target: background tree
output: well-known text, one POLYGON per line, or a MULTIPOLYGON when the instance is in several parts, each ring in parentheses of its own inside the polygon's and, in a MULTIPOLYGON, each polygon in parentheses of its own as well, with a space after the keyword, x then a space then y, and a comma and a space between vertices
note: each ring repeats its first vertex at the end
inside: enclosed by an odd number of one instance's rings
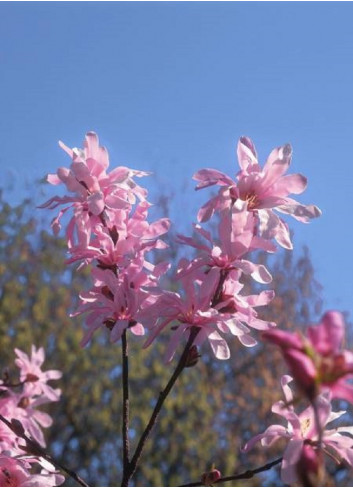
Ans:
MULTIPOLYGON (((46 368, 59 368, 65 375, 56 384, 63 389, 62 401, 50 407, 54 423, 47 436, 49 450, 93 485, 119 485, 121 476, 121 364, 120 345, 110 345, 105 336, 99 332, 89 348, 83 349, 78 345, 82 335, 81 318, 69 318, 69 313, 75 310, 78 293, 88 286, 89 269, 79 270, 65 266, 65 242, 46 232, 46 226, 33 220, 33 205, 28 199, 15 208, 8 205, 0 194, 0 353, 2 367, 13 364, 13 348, 18 347, 28 352, 31 344, 46 347, 46 368)), ((174 391, 167 401, 159 422, 148 444, 140 466, 133 480, 134 485, 176 485, 199 479, 201 473, 210 468, 213 462, 226 475, 264 464, 282 454, 279 446, 269 450, 255 450, 243 457, 239 449, 252 435, 264 430, 268 424, 271 404, 281 397, 279 379, 285 368, 278 351, 261 342, 254 348, 246 349, 235 340, 231 342, 232 356, 228 362, 216 361, 205 347, 197 365, 184 371, 174 391)), ((274 277, 273 286, 277 296, 270 306, 263 308, 263 317, 276 321, 280 328, 301 328, 317 319, 321 309, 321 290, 315 279, 308 251, 304 249, 301 254, 283 253, 275 261, 266 254, 259 255, 262 262, 272 261, 269 267, 274 277)), ((171 375, 174 365, 164 365, 162 359, 168 332, 148 350, 141 350, 141 341, 130 336, 131 434, 133 447, 148 420, 156 397, 171 375)), ((333 473, 335 485, 349 485, 353 478, 343 468, 333 473)), ((275 468, 264 475, 267 485, 281 485, 275 468)), ((178 255, 173 245, 168 255, 172 261, 178 255)), ((259 478, 248 482, 250 486, 263 480, 259 478)), ((255 285, 250 281, 246 286, 250 292, 255 285)))

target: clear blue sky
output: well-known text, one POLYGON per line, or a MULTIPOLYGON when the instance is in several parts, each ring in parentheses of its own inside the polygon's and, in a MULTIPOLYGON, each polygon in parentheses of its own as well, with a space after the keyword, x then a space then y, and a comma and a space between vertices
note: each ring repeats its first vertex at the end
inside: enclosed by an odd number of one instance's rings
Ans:
POLYGON ((353 113, 353 3, 201 3, 84 3, 0 3, 0 75, 1 141, 0 165, 3 182, 15 181, 18 195, 25 181, 30 181, 68 163, 57 144, 59 138, 71 146, 80 146, 85 132, 94 129, 111 152, 113 166, 123 164, 156 172, 159 186, 174 187, 185 218, 192 222, 199 203, 206 198, 206 193, 195 200, 185 193, 184 182, 190 182, 188 193, 192 191, 191 175, 198 169, 211 166, 232 174, 236 170, 235 148, 238 137, 247 134, 255 140, 262 162, 273 147, 290 141, 294 147, 293 172, 303 172, 309 179, 309 188, 300 200, 306 203, 314 203, 323 209, 323 216, 308 226, 295 225, 295 248, 308 244, 319 281, 324 285, 325 307, 352 311, 352 261, 353 113))

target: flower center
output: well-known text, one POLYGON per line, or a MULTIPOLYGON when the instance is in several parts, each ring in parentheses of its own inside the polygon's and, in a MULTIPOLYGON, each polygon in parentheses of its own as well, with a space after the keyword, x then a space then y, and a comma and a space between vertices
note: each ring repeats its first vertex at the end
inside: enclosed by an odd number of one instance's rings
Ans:
POLYGON ((257 195, 254 193, 247 193, 244 200, 247 201, 248 205, 248 209, 254 209, 258 207, 259 203, 257 195))
POLYGON ((304 418, 304 419, 300 421, 301 433, 303 438, 305 438, 310 428, 311 422, 310 418, 304 418))

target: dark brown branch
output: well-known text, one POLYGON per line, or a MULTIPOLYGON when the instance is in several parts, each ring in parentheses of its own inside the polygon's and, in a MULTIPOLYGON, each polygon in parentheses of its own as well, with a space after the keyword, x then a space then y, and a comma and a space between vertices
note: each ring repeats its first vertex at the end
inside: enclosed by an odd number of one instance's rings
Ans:
POLYGON ((160 412, 167 397, 181 373, 185 368, 188 357, 189 351, 199 331, 199 328, 194 326, 191 330, 189 338, 182 354, 176 368, 164 390, 160 392, 158 399, 150 419, 140 439, 130 464, 129 471, 122 482, 122 486, 127 486, 137 467, 137 465, 144 449, 147 440, 156 422, 160 412))
POLYGON ((7 388, 15 388, 23 386, 27 381, 28 380, 25 380, 20 382, 14 383, 8 383, 4 382, 1 384, 0 385, 0 390, 2 387, 7 388))
POLYGON ((126 480, 129 469, 129 454, 130 450, 129 441, 129 390, 128 353, 127 334, 127 330, 125 329, 122 335, 122 376, 123 398, 123 424, 122 428, 123 446, 123 481, 126 480))
MULTIPOLYGON (((282 462, 282 457, 255 469, 248 470, 242 473, 226 477, 223 477, 212 483, 214 484, 212 485, 227 482, 239 480, 250 479, 259 473, 266 471, 270 469, 276 465, 282 462)), ((178 487, 198 487, 206 485, 201 481, 184 484, 178 487)))
POLYGON ((25 435, 24 430, 22 424, 18 420, 14 419, 10 422, 4 417, 0 414, 0 420, 15 434, 26 442, 25 446, 20 448, 24 448, 27 452, 35 456, 40 456, 53 465, 58 469, 64 472, 73 479, 80 485, 84 487, 89 487, 89 485, 79 476, 73 471, 64 466, 60 463, 55 460, 51 455, 47 454, 43 448, 33 439, 25 435))
POLYGON ((221 300, 223 288, 225 282, 229 272, 226 270, 221 270, 220 274, 220 278, 216 289, 211 303, 211 307, 215 307, 221 300))

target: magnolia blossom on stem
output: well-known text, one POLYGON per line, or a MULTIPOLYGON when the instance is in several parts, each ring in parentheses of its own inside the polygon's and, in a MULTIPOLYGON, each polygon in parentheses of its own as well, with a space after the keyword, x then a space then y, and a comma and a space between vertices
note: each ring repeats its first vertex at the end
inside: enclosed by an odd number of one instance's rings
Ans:
POLYGON ((345 336, 345 322, 342 314, 336 311, 329 311, 323 316, 319 325, 309 326, 306 337, 297 332, 290 332, 278 330, 263 332, 263 338, 279 346, 295 380, 300 387, 311 400, 321 391, 329 389, 332 398, 338 398, 353 403, 353 385, 346 381, 353 379, 353 353, 347 350, 343 350, 341 346, 345 336))
MULTIPOLYGON (((46 404, 51 401, 49 399, 43 396, 33 398, 19 394, 12 393, 0 401, 0 412, 7 420, 15 419, 20 421, 26 432, 43 447, 46 445, 42 428, 46 428, 52 425, 52 418, 46 413, 37 409, 41 405, 46 404)), ((11 440, 17 446, 19 440, 12 435, 11 440)))
POLYGON ((109 159, 107 151, 104 147, 100 147, 98 137, 93 131, 86 134, 83 150, 76 148, 71 149, 59 141, 60 147, 73 159, 70 168, 60 167, 55 174, 49 174, 47 178, 49 183, 55 185, 64 184, 73 195, 67 195, 63 197, 55 196, 40 207, 54 209, 61 205, 70 204, 62 209, 57 217, 52 220, 53 232, 58 233, 61 227, 60 222, 61 216, 73 207, 74 215, 69 224, 67 234, 68 241, 73 242, 75 228, 78 235, 102 220, 109 219, 114 216, 114 212, 119 209, 129 209, 136 201, 136 197, 141 200, 146 200, 146 190, 140 187, 133 181, 132 177, 141 177, 149 174, 145 172, 134 170, 120 166, 108 173, 109 159))
POLYGON ((31 357, 20 350, 16 348, 15 352, 18 358, 15 361, 15 363, 21 371, 20 376, 21 382, 24 382, 24 394, 28 396, 45 395, 49 401, 57 401, 61 394, 60 389, 54 389, 46 383, 50 380, 58 379, 62 377, 62 373, 57 370, 42 371, 41 367, 44 361, 45 357, 44 349, 42 347, 37 350, 35 346, 32 344, 31 353, 31 357))
POLYGON ((315 399, 315 407, 311 405, 299 414, 294 411, 293 402, 293 394, 288 384, 294 379, 287 375, 282 377, 281 382, 285 400, 277 402, 272 406, 272 412, 281 416, 287 421, 287 426, 277 425, 271 425, 262 433, 252 438, 243 448, 244 452, 250 451, 259 440, 264 447, 270 446, 282 437, 289 441, 284 453, 281 468, 281 480, 287 484, 303 483, 304 474, 307 480, 316 477, 321 469, 322 462, 321 451, 332 457, 333 453, 353 467, 353 438, 345 434, 353 435, 353 427, 325 428, 328 424, 342 416, 346 411, 333 412, 328 393, 322 394, 315 399), (321 438, 321 450, 318 445, 321 438), (318 411, 315 417, 315 409, 318 411), (317 418, 320 422, 318 427, 317 418))
POLYGON ((193 275, 192 280, 188 276, 181 280, 185 292, 183 296, 177 293, 165 291, 157 300, 151 309, 159 320, 157 325, 152 328, 150 336, 145 345, 150 345, 163 329, 172 323, 173 333, 165 357, 167 362, 172 360, 179 342, 184 336, 188 337, 189 333, 192 328, 200 329, 192 345, 200 346, 204 341, 208 341, 216 358, 224 360, 230 358, 230 351, 227 343, 220 333, 230 333, 238 338, 241 343, 246 346, 252 346, 257 343, 249 334, 250 330, 246 325, 259 329, 266 329, 276 324, 259 320, 253 307, 266 304, 273 298, 273 292, 265 292, 257 296, 241 297, 237 295, 243 286, 239 282, 235 282, 229 277, 224 276, 220 278, 219 272, 216 268, 212 268, 206 273, 199 272, 197 276, 193 275))
POLYGON ((272 211, 274 210, 291 215, 296 219, 302 222, 307 222, 311 219, 319 216, 321 212, 316 206, 312 205, 305 206, 290 198, 288 194, 300 194, 305 190, 307 183, 306 178, 300 174, 284 175, 288 169, 291 161, 292 150, 289 144, 272 150, 262 170, 258 163, 256 151, 253 143, 248 137, 242 137, 239 142, 237 151, 239 163, 241 169, 238 173, 236 181, 218 170, 208 169, 201 170, 194 175, 194 179, 199 182, 195 189, 199 189, 214 185, 221 186, 218 195, 210 200, 200 209, 198 217, 201 222, 207 221, 215 212, 231 207, 239 201, 246 203, 248 211, 252 212, 256 216, 258 229, 256 234, 266 239, 275 238, 280 245, 291 250, 292 245, 287 224, 272 211))
POLYGON ((2 417, 14 426, 18 426, 18 430, 13 430, 4 422, 0 419, 0 483, 1 487, 14 486, 56 486, 64 482, 64 477, 56 473, 55 468, 41 457, 28 454, 24 447, 25 443, 21 436, 21 432, 45 448, 45 441, 42 429, 48 427, 52 424, 52 418, 46 413, 41 411, 37 408, 50 402, 58 401, 61 391, 53 388, 47 384, 48 381, 57 379, 61 377, 61 372, 54 370, 42 371, 42 365, 45 357, 43 348, 36 349, 32 344, 31 356, 18 349, 14 349, 17 356, 15 362, 20 371, 20 381, 11 383, 7 379, 1 383, 2 395, 0 401, 0 413, 2 417))
MULTIPOLYGON (((246 296, 240 294, 244 286, 239 281, 239 275, 235 272, 230 272, 225 280, 222 292, 219 297, 219 301, 216 307, 219 311, 230 315, 230 319, 226 323, 228 327, 232 324, 248 333, 249 329, 245 325, 258 330, 268 330, 276 326, 275 322, 260 319, 255 308, 268 305, 273 299, 275 295, 274 290, 266 290, 259 293, 246 296)), ((258 343, 255 339, 248 335, 244 338, 239 337, 239 340, 246 346, 253 346, 258 343)))
POLYGON ((154 249, 165 249, 167 246, 159 237, 167 232, 170 226, 170 220, 166 218, 161 219, 149 224, 147 220, 148 210, 152 205, 145 201, 138 204, 131 215, 125 211, 116 211, 110 222, 110 227, 106 227, 101 222, 91 229, 87 228, 82 231, 80 239, 77 244, 68 243, 71 257, 66 263, 70 263, 83 260, 88 263, 95 259, 98 261, 98 265, 102 268, 117 267, 126 267, 138 256, 154 249))
POLYGON ((102 327, 106 327, 110 332, 111 343, 119 341, 124 330, 128 328, 134 334, 139 336, 144 334, 145 330, 144 325, 148 325, 149 317, 149 308, 157 300, 156 283, 160 273, 164 272, 166 268, 154 269, 154 275, 148 275, 142 270, 143 261, 139 264, 135 261, 117 276, 114 272, 108 269, 104 270, 98 268, 92 269, 92 276, 94 280, 94 287, 88 291, 80 294, 81 303, 75 315, 88 313, 85 319, 88 329, 81 343, 83 347, 90 341, 95 331, 102 327), (149 287, 154 289, 153 293, 149 291, 149 287))
POLYGON ((43 470, 39 473, 30 473, 31 465, 24 460, 14 458, 4 455, 0 455, 0 487, 52 487, 61 485, 65 480, 64 476, 54 472, 50 473, 43 470))
POLYGON ((202 241, 192 238, 181 235, 178 235, 179 242, 189 245, 198 250, 199 254, 189 265, 187 269, 179 269, 176 277, 182 277, 193 272, 201 267, 209 267, 227 271, 236 270, 250 275, 257 281, 261 283, 269 283, 272 279, 271 275, 264 265, 256 264, 241 257, 256 248, 261 248, 270 251, 275 251, 270 242, 257 238, 254 234, 254 216, 244 208, 242 212, 230 212, 226 210, 221 213, 218 230, 219 234, 219 243, 215 244, 212 239, 211 233, 205 230, 199 225, 193 225, 198 237, 204 238, 202 241))

